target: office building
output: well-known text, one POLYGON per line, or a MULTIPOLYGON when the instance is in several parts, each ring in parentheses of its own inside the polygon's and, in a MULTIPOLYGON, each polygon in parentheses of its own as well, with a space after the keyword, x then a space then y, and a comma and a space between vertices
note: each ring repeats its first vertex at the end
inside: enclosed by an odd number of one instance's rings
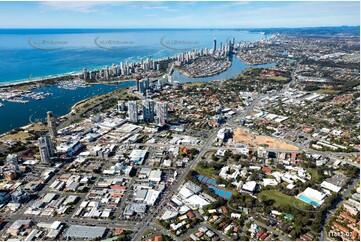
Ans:
POLYGON ((166 124, 168 117, 168 103, 166 102, 158 102, 157 101, 155 110, 156 112, 156 120, 158 125, 160 126, 164 126, 166 124))
POLYGON ((10 200, 11 196, 10 197, 10 192, 6 190, 0 190, 0 204, 5 204, 10 200))
POLYGON ((152 100, 143 100, 142 102, 143 120, 144 122, 149 123, 154 122, 155 111, 154 110, 154 101, 152 100))
POLYGON ((135 101, 129 101, 128 104, 128 110, 129 122, 136 123, 138 123, 138 115, 137 102, 135 101))
POLYGON ((119 100, 121 101, 118 101, 117 107, 117 111, 122 112, 120 111, 125 111, 126 107, 125 106, 125 101, 123 100, 119 100))
POLYGON ((24 203, 28 201, 29 200, 29 196, 23 189, 19 189, 13 193, 11 197, 12 197, 12 201, 15 203, 24 203))
POLYGON ((67 240, 94 240, 99 238, 103 238, 107 231, 107 227, 90 226, 74 225, 70 225, 68 229, 66 230, 64 234, 64 238, 67 240))
POLYGON ((150 82, 149 78, 145 78, 143 81, 144 87, 146 90, 150 88, 150 82))
POLYGON ((7 158, 6 159, 6 163, 10 166, 14 166, 16 170, 18 167, 18 158, 17 154, 8 154, 7 158))
POLYGON ((16 171, 14 170, 9 170, 4 172, 3 171, 3 176, 6 181, 12 181, 16 179, 18 177, 16 171))

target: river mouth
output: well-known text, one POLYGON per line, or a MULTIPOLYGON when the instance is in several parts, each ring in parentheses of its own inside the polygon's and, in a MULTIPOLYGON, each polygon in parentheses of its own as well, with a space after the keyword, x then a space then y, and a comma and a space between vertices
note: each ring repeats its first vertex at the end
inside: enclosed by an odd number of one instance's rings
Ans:
MULTIPOLYGON (((44 86, 35 90, 35 91, 52 93, 53 95, 42 100, 29 100, 27 104, 5 102, 4 106, 0 107, 0 116, 2 117, 0 121, 0 133, 4 133, 16 128, 18 128, 29 124, 29 116, 33 122, 43 121, 46 115, 46 112, 50 110, 58 117, 69 113, 71 108, 75 103, 94 96, 111 92, 119 88, 127 88, 135 85, 135 80, 128 80, 130 81, 125 81, 108 84, 96 83, 84 88, 79 88, 75 90, 67 90, 58 88, 57 84, 48 86, 44 86)), ((273 66, 276 64, 274 63, 252 66, 246 64, 240 60, 234 55, 231 56, 232 66, 225 71, 217 75, 197 78, 188 77, 176 69, 172 74, 172 81, 181 83, 198 82, 208 82, 216 80, 225 80, 234 77, 242 71, 249 68, 263 68, 273 66)))
MULTIPOLYGON (((3 75, 1 82, 3 84, 9 83, 14 84, 22 80, 33 80, 51 75, 63 75, 61 73, 71 73, 75 70, 80 70, 86 66, 89 70, 121 61, 137 62, 142 58, 162 59, 173 56, 182 51, 168 49, 160 45, 159 38, 164 35, 182 38, 196 38, 202 47, 211 48, 213 37, 223 41, 230 36, 234 36, 238 41, 249 42, 256 41, 264 37, 257 33, 248 33, 232 30, 217 31, 203 30, 183 30, 175 31, 171 30, 141 31, 115 30, 103 36, 135 38, 136 45, 121 52, 109 51, 92 47, 94 38, 100 33, 85 32, 79 33, 57 31, 48 36, 44 32, 39 33, 35 30, 31 33, 18 31, 21 33, 12 34, 0 33, 7 45, 2 50, 4 64, 9 63, 17 63, 9 66, 3 64, 0 68, 0 73, 9 73, 9 68, 14 75, 3 75), (80 46, 71 46, 59 50, 47 51, 31 48, 23 41, 28 39, 28 35, 37 36, 39 34, 51 37, 57 36, 67 40, 70 44, 81 40, 80 46), (28 65, 28 61, 32 61, 32 65, 28 65), (40 70, 50 70, 42 73, 40 70), (84 45, 88 41, 91 45, 84 45), (148 37, 145 41, 144 34, 148 37)), ((52 95, 41 100, 29 100, 26 104, 10 102, 0 100, 0 134, 29 124, 29 122, 43 122, 47 111, 51 110, 57 118, 70 112, 71 107, 79 101, 114 91, 118 88, 127 88, 135 85, 134 79, 113 84, 95 83, 83 88, 78 88, 74 90, 66 90, 57 88, 57 84, 49 84, 33 90, 35 92, 51 93, 52 95)), ((198 78, 187 77, 175 69, 172 75, 172 80, 180 83, 195 82, 209 82, 215 80, 223 80, 234 77, 240 72, 251 67, 234 56, 231 56, 232 63, 231 67, 217 75, 198 78)), ((267 67, 266 64, 259 67, 267 67)))

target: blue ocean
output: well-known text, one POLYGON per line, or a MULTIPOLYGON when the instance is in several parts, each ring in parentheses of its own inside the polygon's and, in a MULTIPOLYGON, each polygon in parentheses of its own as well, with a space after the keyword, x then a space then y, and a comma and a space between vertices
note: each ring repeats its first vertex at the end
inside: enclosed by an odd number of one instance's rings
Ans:
MULTIPOLYGON (((159 59, 176 56, 178 53, 207 47, 212 49, 214 38, 217 42, 217 46, 233 38, 237 41, 248 42, 259 40, 266 37, 260 34, 237 30, 205 29, 110 29, 103 30, 97 29, 0 29, 0 85, 4 84, 37 79, 44 77, 60 75, 66 73, 76 73, 81 71, 84 67, 90 70, 101 68, 122 62, 133 62, 148 58, 159 59)), ((81 100, 96 95, 109 92, 118 88, 126 88, 134 85, 134 81, 130 81, 112 85, 97 84, 86 88, 80 88, 76 90, 69 90, 59 89, 56 85, 43 87, 35 91, 49 92, 54 95, 38 101, 32 100, 25 104, 5 102, 0 100, 4 105, 0 110, 0 133, 26 125, 30 122, 44 119, 47 110, 52 110, 57 117, 68 113, 72 105, 81 100)), ((233 64, 228 70, 214 77, 196 78, 189 78, 176 71, 172 74, 173 80, 181 82, 208 81, 230 78, 236 75, 241 71, 250 67, 233 56, 233 64)))
POLYGON ((93 29, 0 29, 0 84, 19 81, 35 79, 46 76, 58 75, 64 73, 80 72, 84 67, 90 70, 126 61, 133 62, 148 58, 159 59, 174 56, 180 52, 188 51, 194 48, 200 49, 205 47, 212 48, 213 39, 217 40, 218 44, 234 37, 238 41, 254 41, 263 38, 262 34, 235 30, 208 30, 156 29, 109 29, 105 30, 93 29))

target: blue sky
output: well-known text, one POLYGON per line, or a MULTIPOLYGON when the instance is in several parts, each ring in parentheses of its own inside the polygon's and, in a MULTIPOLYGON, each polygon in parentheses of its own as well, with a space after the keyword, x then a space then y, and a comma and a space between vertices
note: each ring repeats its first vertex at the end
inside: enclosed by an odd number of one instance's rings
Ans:
POLYGON ((247 2, 0 2, 0 28, 246 28, 269 27, 290 27, 323 26, 360 25, 360 1, 346 2, 325 1, 319 2, 298 2, 294 1, 270 2, 255 2, 249 1, 247 2))

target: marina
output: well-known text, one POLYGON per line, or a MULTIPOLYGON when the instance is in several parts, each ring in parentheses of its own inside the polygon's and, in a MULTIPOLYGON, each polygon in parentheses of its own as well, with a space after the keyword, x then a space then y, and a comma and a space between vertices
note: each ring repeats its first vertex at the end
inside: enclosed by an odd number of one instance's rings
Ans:
MULTIPOLYGON (((14 128, 20 127, 28 124, 30 115, 35 120, 44 120, 47 110, 52 110, 56 116, 61 116, 67 114, 70 110, 71 106, 80 101, 93 96, 110 92, 118 88, 127 88, 135 85, 135 80, 123 81, 123 82, 103 84, 89 84, 79 79, 71 81, 62 81, 53 85, 40 87, 32 86, 32 88, 37 88, 30 91, 19 91, 21 90, 7 91, 3 90, 0 94, 0 100, 7 101, 0 110, 0 116, 3 117, 0 122, 0 133, 6 132, 14 128), (6 116, 8 112, 17 117, 16 119, 6 116)), ((274 66, 275 63, 253 66, 247 65, 232 54, 231 59, 232 65, 225 71, 213 76, 208 76, 196 78, 188 76, 178 70, 172 71, 171 79, 174 82, 184 83, 189 82, 208 82, 216 80, 224 80, 235 76, 240 72, 251 67, 267 67, 274 66)))
MULTIPOLYGON (((0 100, 2 104, 0 111, 0 133, 6 132, 12 129, 23 126, 28 124, 30 115, 35 120, 43 120, 48 110, 52 110, 57 117, 67 114, 70 110, 71 106, 80 101, 98 95, 113 91, 117 88, 127 88, 135 85, 134 77, 129 76, 129 80, 122 81, 118 83, 107 84, 98 82, 94 84, 88 84, 72 74, 79 73, 85 67, 89 71, 103 69, 106 65, 111 66, 115 63, 135 63, 148 59, 160 60, 166 58, 172 58, 185 50, 165 47, 158 42, 164 35, 177 39, 183 39, 196 38, 200 45, 196 48, 212 48, 212 39, 216 38, 220 40, 226 39, 230 36, 234 36, 238 41, 252 41, 260 39, 264 35, 242 31, 229 30, 225 31, 195 30, 161 30, 157 31, 139 30, 112 30, 111 37, 121 39, 134 38, 134 43, 141 43, 141 46, 135 45, 121 51, 121 57, 117 51, 107 52, 101 49, 88 46, 99 33, 68 33, 64 30, 59 30, 58 33, 53 33, 50 38, 59 37, 69 40, 81 38, 83 42, 76 44, 81 44, 82 48, 72 48, 78 46, 68 46, 62 49, 44 52, 38 62, 31 64, 37 67, 33 70, 28 70, 28 63, 18 63, 16 68, 20 68, 16 75, 3 75, 0 84, 10 83, 14 84, 29 77, 26 73, 30 73, 31 80, 40 80, 39 83, 33 82, 20 86, 0 87, 0 100), (46 76, 58 76, 45 84, 46 76), (71 73, 73 78, 61 77, 65 73, 71 73), (149 38, 144 42, 143 34, 147 34, 149 38), (17 90, 23 87, 27 90, 17 90), (73 58, 81 56, 83 58, 73 58)), ((218 65, 214 68, 219 72, 218 67, 225 70, 217 75, 194 78, 188 76, 178 70, 171 69, 172 80, 179 83, 190 82, 207 82, 215 80, 223 80, 234 76, 250 66, 233 56, 228 66, 218 65)), ((15 53, 21 54, 24 61, 28 60, 27 56, 37 55, 39 49, 35 54, 33 49, 28 46, 17 46, 21 51, 15 53)), ((4 35, 4 44, 16 37, 19 43, 26 42, 29 33, 12 36, 9 40, 4 35)), ((1 51, 6 60, 8 54, 9 63, 17 63, 11 62, 11 58, 16 58, 11 51, 5 49, 1 51)), ((0 65, 0 74, 5 72, 0 65)), ((37 30, 32 30, 36 36, 37 30)))
MULTIPOLYGON (((12 90, 7 91, 9 90, 0 89, 1 91, 0 96, 0 100, 12 103, 18 103, 25 104, 29 102, 31 100, 36 100, 36 101, 44 99, 47 97, 52 95, 52 93, 46 92, 36 92, 30 91, 12 90)), ((6 104, 2 104, 3 107, 6 104)))
POLYGON ((79 88, 84 88, 90 86, 85 81, 79 80, 75 80, 71 81, 61 81, 59 82, 57 87, 62 89, 71 90, 75 90, 79 88))

